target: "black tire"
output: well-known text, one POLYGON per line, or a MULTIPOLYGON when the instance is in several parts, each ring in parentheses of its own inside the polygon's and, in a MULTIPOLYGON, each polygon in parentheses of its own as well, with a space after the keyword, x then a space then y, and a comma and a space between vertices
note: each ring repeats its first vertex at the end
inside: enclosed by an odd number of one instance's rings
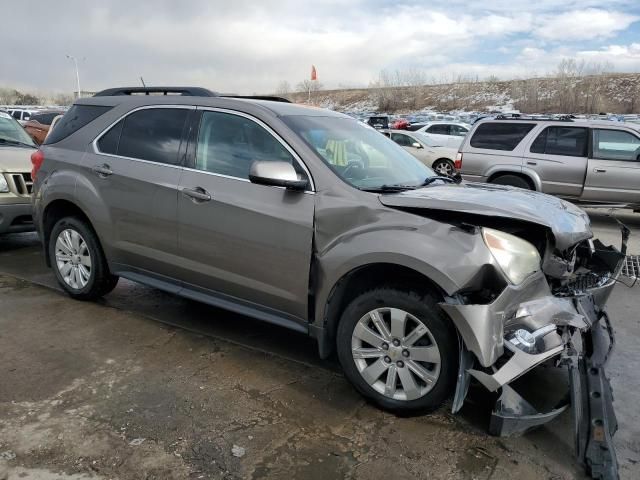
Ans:
POLYGON ((502 175, 495 178, 490 182, 495 184, 511 186, 529 190, 533 190, 531 184, 525 179, 519 176, 515 175, 508 175, 502 175))
POLYGON ((110 273, 106 259, 98 238, 92 227, 85 221, 78 217, 66 217, 59 220, 54 226, 49 236, 48 250, 55 276, 61 286, 68 295, 77 300, 93 300, 103 296, 112 291, 117 285, 119 278, 110 273), (89 278, 85 286, 81 288, 73 288, 65 282, 56 261, 56 242, 60 233, 65 230, 74 230, 79 233, 86 244, 91 262, 91 269, 89 278))
POLYGON ((355 298, 344 310, 337 331, 337 351, 339 360, 347 378, 353 385, 367 400, 384 409, 402 415, 425 413, 440 407, 454 392, 458 369, 458 347, 457 336, 451 321, 438 306, 433 296, 429 294, 420 294, 414 291, 390 287, 381 287, 364 293, 355 298), (438 348, 441 359, 439 376, 430 391, 418 398, 410 400, 392 398, 374 389, 362 376, 352 355, 352 336, 357 324, 367 313, 383 307, 398 308, 420 320, 429 330, 438 348))
POLYGON ((454 163, 448 159, 442 158, 436 160, 432 165, 432 169, 439 175, 449 176, 453 176, 456 171, 454 163))

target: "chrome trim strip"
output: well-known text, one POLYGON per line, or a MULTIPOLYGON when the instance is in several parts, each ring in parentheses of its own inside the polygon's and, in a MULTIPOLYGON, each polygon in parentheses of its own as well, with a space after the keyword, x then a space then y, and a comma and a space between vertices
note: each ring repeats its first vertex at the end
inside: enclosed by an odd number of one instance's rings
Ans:
MULTIPOLYGON (((182 169, 235 180, 251 183, 249 179, 247 179, 220 174, 187 167, 180 165, 175 165, 136 158, 117 155, 102 152, 99 150, 97 142, 116 124, 126 117, 137 111, 148 109, 161 108, 173 108, 208 111, 218 111, 224 113, 241 116, 255 122, 269 132, 291 154, 308 176, 311 186, 311 190, 305 190, 303 193, 315 194, 315 184, 312 176, 308 168, 296 152, 274 131, 266 124, 260 120, 246 113, 222 108, 196 106, 194 105, 177 105, 147 105, 135 108, 122 115, 110 124, 100 133, 96 137, 91 143, 94 154, 115 158, 119 158, 168 167, 182 169)), ((273 187, 276 188, 285 189, 285 187, 273 187)))

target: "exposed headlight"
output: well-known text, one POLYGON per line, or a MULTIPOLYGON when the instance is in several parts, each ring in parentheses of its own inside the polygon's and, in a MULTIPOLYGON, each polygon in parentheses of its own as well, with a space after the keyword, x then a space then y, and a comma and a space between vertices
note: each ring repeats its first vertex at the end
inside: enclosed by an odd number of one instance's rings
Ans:
POLYGON ((9 192, 9 188, 7 182, 5 178, 1 173, 0 175, 0 193, 7 193, 9 192))
POLYGON ((507 278, 514 284, 520 284, 523 280, 536 271, 540 270, 541 264, 541 258, 536 248, 530 243, 516 236, 497 230, 487 228, 483 228, 483 238, 485 243, 507 278))

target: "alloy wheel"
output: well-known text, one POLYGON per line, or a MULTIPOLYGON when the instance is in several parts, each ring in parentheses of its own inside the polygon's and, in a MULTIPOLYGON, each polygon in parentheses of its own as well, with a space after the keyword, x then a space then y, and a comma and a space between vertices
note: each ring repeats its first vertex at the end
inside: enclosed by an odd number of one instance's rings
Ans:
POLYGON ((444 161, 440 161, 435 164, 433 168, 434 168, 435 172, 441 175, 448 176, 452 176, 454 172, 454 169, 452 165, 448 162, 444 161))
POLYGON ((92 269, 92 263, 90 253, 86 241, 76 230, 70 229, 65 229, 57 236, 55 247, 55 257, 56 265, 61 277, 68 286, 76 290, 81 290, 87 285, 91 277, 92 269))
POLYGON ((440 352, 432 334, 426 325, 416 317, 401 309, 384 307, 370 311, 356 323, 352 336, 351 346, 353 359, 362 378, 375 390, 384 396, 398 400, 408 401, 418 399, 429 393, 435 385, 440 374, 441 360, 440 352))

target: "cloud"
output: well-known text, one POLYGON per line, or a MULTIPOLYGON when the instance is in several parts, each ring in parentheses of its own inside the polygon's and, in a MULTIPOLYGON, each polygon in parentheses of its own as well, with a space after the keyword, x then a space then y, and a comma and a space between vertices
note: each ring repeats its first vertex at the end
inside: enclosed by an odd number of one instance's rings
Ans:
POLYGON ((615 36, 620 31, 626 30, 633 23, 639 20, 640 16, 617 11, 609 11, 593 8, 581 10, 575 10, 555 15, 546 15, 539 19, 533 31, 534 35, 546 40, 561 40, 569 42, 599 38, 607 38, 615 36))
POLYGON ((93 3, 69 0, 62 9, 57 2, 38 3, 23 0, 4 13, 0 44, 12 46, 3 50, 0 85, 52 90, 73 90, 76 72, 65 54, 79 56, 82 88, 96 90, 116 85, 137 84, 141 75, 148 84, 198 84, 221 92, 268 93, 283 79, 294 85, 308 76, 311 63, 317 66, 320 81, 328 88, 344 84, 367 85, 382 69, 417 68, 437 77, 458 74, 521 76, 534 69, 541 73, 554 66, 549 61, 576 55, 610 58, 621 68, 631 68, 633 61, 607 48, 626 44, 615 36, 633 27, 640 14, 637 4, 626 0, 609 0, 607 11, 596 8, 596 0, 486 0, 482 2, 455 0, 433 0, 426 9, 423 0, 349 0, 317 0, 311 3, 294 0, 233 0, 185 0, 179 4, 168 0, 157 0, 153 5, 127 0, 93 3), (25 35, 24 25, 37 25, 33 32, 25 35))

